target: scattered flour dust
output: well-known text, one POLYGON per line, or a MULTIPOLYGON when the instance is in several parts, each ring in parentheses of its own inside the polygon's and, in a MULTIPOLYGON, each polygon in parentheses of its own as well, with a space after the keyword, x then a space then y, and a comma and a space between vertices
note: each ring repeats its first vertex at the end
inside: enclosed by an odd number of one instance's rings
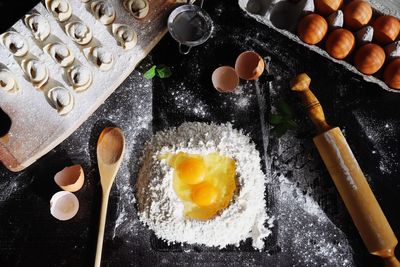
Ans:
POLYGON ((332 222, 312 196, 306 194, 294 183, 282 175, 275 175, 274 181, 278 186, 277 204, 278 209, 275 215, 279 224, 278 231, 278 241, 283 253, 290 253, 293 259, 292 266, 305 266, 326 267, 337 266, 350 267, 354 266, 352 249, 344 233, 332 222))
POLYGON ((136 186, 136 191, 139 208, 139 218, 154 231, 156 235, 170 243, 179 242, 185 242, 191 244, 200 244, 222 248, 230 244, 238 246, 241 241, 251 237, 253 241, 253 247, 261 250, 264 246, 263 238, 270 236, 273 219, 267 215, 264 197, 265 181, 265 176, 261 169, 259 153, 250 139, 239 130, 233 129, 231 124, 224 124, 220 125, 195 122, 187 122, 176 128, 157 133, 147 145, 143 156, 143 160, 136 186), (231 157, 236 160, 237 182, 239 190, 235 195, 232 203, 215 218, 207 221, 186 220, 183 215, 183 205, 179 200, 172 188, 173 172, 166 162, 157 159, 157 155, 168 153, 175 153, 179 151, 188 153, 207 154, 216 151, 221 154, 231 157))
MULTIPOLYGON (((341 169, 343 174, 344 174, 347 181, 351 186, 353 190, 357 190, 357 186, 350 172, 349 168, 346 164, 342 154, 346 152, 347 151, 341 152, 337 144, 342 140, 335 140, 335 138, 330 131, 324 133, 320 136, 327 142, 333 150, 336 156, 336 159, 339 164, 339 168, 341 169)), ((348 155, 356 162, 356 161, 352 153, 350 148, 348 147, 347 143, 344 143, 345 147, 348 151, 348 155)), ((359 169, 358 164, 355 164, 356 166, 353 165, 353 168, 359 169)), ((338 134, 341 134, 340 130, 337 130, 338 134)))

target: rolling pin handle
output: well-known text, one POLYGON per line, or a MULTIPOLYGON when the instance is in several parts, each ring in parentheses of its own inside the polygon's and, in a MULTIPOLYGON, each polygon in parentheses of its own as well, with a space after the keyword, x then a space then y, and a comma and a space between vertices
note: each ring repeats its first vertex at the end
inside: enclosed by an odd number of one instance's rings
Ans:
POLYGON ((384 266, 387 267, 400 267, 400 263, 395 256, 390 256, 392 257, 383 258, 384 262, 384 266))
POLYGON ((298 75, 292 80, 290 85, 292 91, 298 92, 301 96, 303 104, 307 111, 310 118, 314 124, 316 128, 318 133, 322 133, 327 131, 332 128, 326 121, 324 113, 322 107, 317 99, 310 89, 311 78, 305 73, 303 73, 298 75))

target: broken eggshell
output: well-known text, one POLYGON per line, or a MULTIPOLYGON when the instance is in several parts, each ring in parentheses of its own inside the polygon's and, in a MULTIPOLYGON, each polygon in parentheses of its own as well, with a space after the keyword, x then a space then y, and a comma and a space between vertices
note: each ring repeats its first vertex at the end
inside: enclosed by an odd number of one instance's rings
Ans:
POLYGON ((236 60, 235 65, 235 69, 240 78, 246 80, 255 80, 262 75, 263 71, 264 73, 265 65, 264 60, 262 59, 260 55, 255 52, 251 51, 247 51, 242 53, 241 53, 236 60))
POLYGON ((73 193, 66 191, 59 191, 53 195, 50 201, 50 212, 52 216, 59 220, 63 221, 68 220, 74 217, 77 213, 79 209, 79 202, 77 198, 73 193))
POLYGON ((62 189, 66 191, 73 192, 75 192, 82 188, 84 181, 84 172, 81 166, 82 165, 75 165, 67 167, 66 167, 55 175, 54 178, 55 183, 62 189))
POLYGON ((236 89, 239 84, 239 77, 235 69, 229 66, 223 66, 218 68, 213 72, 212 77, 212 81, 214 88, 218 91, 223 93, 232 92, 236 89))

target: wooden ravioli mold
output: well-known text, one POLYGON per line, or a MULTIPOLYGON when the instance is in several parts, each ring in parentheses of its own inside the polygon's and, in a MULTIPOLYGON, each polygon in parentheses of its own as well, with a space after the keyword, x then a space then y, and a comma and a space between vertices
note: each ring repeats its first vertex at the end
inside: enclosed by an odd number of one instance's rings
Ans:
POLYGON ((1 36, 0 53, 0 128, 9 123, 7 116, 11 119, 11 126, 5 135, 0 138, 0 160, 11 171, 23 170, 60 143, 70 135, 97 109, 128 76, 136 66, 151 50, 166 33, 166 23, 169 12, 181 1, 175 0, 148 0, 148 13, 129 12, 125 0, 85 0, 47 0, 37 5, 23 18, 18 21, 5 33, 1 36), (40 18, 30 21, 25 19, 33 14, 40 18), (122 40, 131 40, 126 44, 122 40))

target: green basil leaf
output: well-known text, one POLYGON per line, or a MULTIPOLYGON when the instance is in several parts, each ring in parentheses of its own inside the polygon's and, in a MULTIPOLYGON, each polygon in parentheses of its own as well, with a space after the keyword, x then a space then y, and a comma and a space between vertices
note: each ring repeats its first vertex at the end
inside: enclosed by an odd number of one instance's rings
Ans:
POLYGON ((272 134, 278 138, 282 137, 287 131, 288 130, 286 125, 284 124, 280 124, 273 128, 271 132, 272 132, 272 134))
POLYGON ((294 130, 298 128, 298 125, 294 120, 290 119, 286 121, 286 126, 287 124, 288 129, 290 129, 294 130))
POLYGON ((163 78, 167 78, 171 76, 172 74, 172 73, 169 67, 168 67, 164 65, 161 65, 157 67, 156 70, 158 77, 163 78))
POLYGON ((292 118, 293 116, 293 112, 291 108, 288 103, 283 100, 280 100, 278 104, 277 108, 280 113, 286 117, 292 118))
POLYGON ((151 68, 144 73, 144 77, 147 79, 151 79, 155 77, 156 73, 156 65, 153 65, 151 68))
POLYGON ((278 114, 270 114, 270 116, 269 120, 270 124, 275 125, 282 124, 280 123, 284 122, 284 120, 283 116, 282 116, 278 114))

